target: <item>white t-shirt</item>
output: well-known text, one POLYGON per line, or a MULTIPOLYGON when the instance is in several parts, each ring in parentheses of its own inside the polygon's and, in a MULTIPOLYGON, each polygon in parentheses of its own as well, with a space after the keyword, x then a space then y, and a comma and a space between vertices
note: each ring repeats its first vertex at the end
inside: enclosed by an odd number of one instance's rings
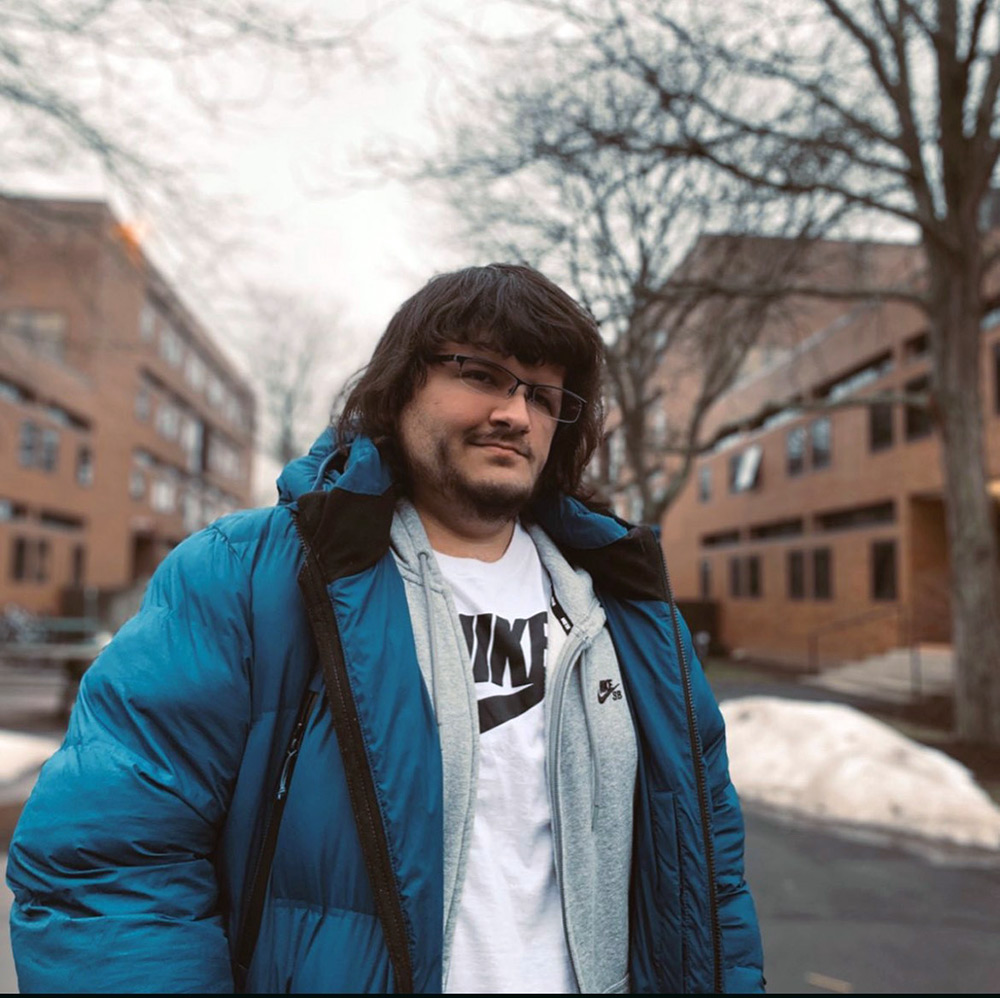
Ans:
POLYGON ((551 586, 529 534, 517 523, 510 545, 500 560, 490 563, 435 553, 444 578, 450 585, 469 649, 479 705, 480 733, 479 776, 473 828, 446 986, 447 993, 571 993, 577 991, 565 937, 560 894, 555 877, 550 803, 546 775, 544 697, 547 660, 552 663, 566 636, 558 626, 550 627, 551 586))

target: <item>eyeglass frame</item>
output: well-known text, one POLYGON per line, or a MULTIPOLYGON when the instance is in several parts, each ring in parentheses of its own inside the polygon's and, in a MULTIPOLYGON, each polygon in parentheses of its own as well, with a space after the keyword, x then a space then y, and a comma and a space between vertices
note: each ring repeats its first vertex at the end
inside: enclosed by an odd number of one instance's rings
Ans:
POLYGON ((512 398, 520 386, 526 386, 525 400, 544 417, 563 424, 570 425, 578 421, 588 403, 586 399, 564 387, 530 382, 523 379, 499 363, 476 356, 455 353, 430 355, 427 360, 433 363, 456 362, 459 366, 459 378, 472 391, 496 398, 512 398), (462 366, 466 361, 472 361, 501 371, 513 380, 513 386, 504 394, 496 394, 478 387, 472 382, 461 378, 462 366), (543 388, 558 391, 565 398, 572 399, 579 403, 579 408, 572 420, 548 413, 533 400, 535 390, 543 388))

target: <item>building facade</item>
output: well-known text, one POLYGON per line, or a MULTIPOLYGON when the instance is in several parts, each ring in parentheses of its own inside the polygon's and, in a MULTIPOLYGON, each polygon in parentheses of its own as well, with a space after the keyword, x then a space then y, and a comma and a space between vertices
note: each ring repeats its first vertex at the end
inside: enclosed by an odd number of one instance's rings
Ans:
POLYGON ((250 387, 103 203, 0 198, 0 607, 16 605, 34 612, 58 612, 66 589, 119 590, 147 577, 166 553, 187 534, 228 511, 249 504, 255 404, 250 387))
MULTIPOLYGON (((768 661, 821 664, 861 658, 895 646, 950 641, 949 572, 940 442, 928 409, 895 401, 867 404, 865 397, 921 393, 928 388, 930 365, 925 319, 915 307, 893 302, 843 303, 836 318, 809 332, 793 347, 736 384, 714 407, 705 430, 707 440, 719 426, 743 425, 698 460, 685 487, 664 519, 661 535, 678 597, 717 602, 721 643, 730 650, 768 661)), ((993 495, 1000 496, 1000 315, 990 315, 983 322, 983 396, 987 467, 993 495)), ((874 266, 889 261, 898 272, 901 262, 916 269, 916 251, 895 246, 868 246, 874 266)))

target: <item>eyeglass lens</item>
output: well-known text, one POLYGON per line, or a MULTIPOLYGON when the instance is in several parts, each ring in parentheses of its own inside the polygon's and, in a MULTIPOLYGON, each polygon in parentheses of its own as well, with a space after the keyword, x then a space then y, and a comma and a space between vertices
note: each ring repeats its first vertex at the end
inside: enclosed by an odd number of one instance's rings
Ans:
MULTIPOLYGON (((473 358, 463 358, 459 363, 459 375, 463 382, 475 390, 500 397, 508 397, 520 380, 500 365, 473 358)), ((562 389, 553 386, 539 385, 529 385, 526 395, 527 401, 544 414, 559 421, 572 422, 577 419, 582 408, 582 400, 562 389)))

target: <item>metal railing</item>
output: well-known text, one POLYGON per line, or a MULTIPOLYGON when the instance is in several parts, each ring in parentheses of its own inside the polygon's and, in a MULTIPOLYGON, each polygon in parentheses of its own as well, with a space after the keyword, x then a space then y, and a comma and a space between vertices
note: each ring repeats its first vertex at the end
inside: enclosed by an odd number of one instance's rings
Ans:
POLYGON ((900 602, 892 605, 837 620, 815 629, 808 634, 808 666, 811 673, 819 672, 819 653, 821 637, 892 616, 897 618, 898 647, 908 647, 910 654, 910 682, 912 695, 918 699, 922 694, 922 679, 919 647, 913 637, 913 629, 908 608, 900 602))

